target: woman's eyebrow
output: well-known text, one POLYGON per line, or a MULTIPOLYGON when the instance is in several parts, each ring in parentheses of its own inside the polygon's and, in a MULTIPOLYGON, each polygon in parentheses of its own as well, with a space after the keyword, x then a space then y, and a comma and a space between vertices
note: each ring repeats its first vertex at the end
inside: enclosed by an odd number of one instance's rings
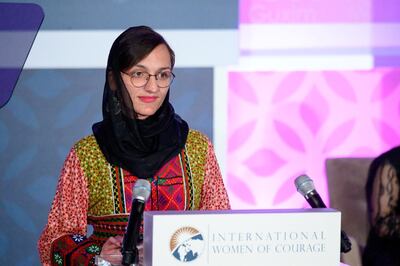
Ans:
MULTIPOLYGON (((134 66, 131 68, 139 67, 137 68, 142 68, 146 70, 149 70, 146 66, 139 64, 134 66)), ((165 66, 167 67, 162 67, 157 69, 157 72, 168 69, 169 70, 172 68, 169 66, 165 66)))
POLYGON ((142 68, 147 70, 147 68, 143 65, 135 65, 131 68, 137 68, 135 67, 139 68, 142 68))

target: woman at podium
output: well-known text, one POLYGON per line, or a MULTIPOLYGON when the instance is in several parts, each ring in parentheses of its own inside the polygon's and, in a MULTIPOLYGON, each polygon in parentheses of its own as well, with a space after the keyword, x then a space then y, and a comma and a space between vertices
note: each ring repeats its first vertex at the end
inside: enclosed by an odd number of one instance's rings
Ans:
POLYGON ((102 108, 103 120, 93 125, 93 134, 80 139, 71 149, 64 163, 47 223, 39 239, 38 246, 42 265, 94 265, 94 256, 99 255, 112 264, 119 264, 121 259, 121 244, 131 207, 133 186, 137 179, 147 179, 151 185, 151 194, 145 205, 145 211, 154 210, 206 210, 229 209, 230 206, 212 144, 206 136, 198 131, 190 129, 188 125, 175 111, 169 100, 169 90, 175 77, 173 70, 175 59, 174 52, 162 36, 150 28, 145 26, 127 28, 114 42, 109 54, 105 77, 102 108), (93 226, 93 233, 87 237, 87 225, 93 226))

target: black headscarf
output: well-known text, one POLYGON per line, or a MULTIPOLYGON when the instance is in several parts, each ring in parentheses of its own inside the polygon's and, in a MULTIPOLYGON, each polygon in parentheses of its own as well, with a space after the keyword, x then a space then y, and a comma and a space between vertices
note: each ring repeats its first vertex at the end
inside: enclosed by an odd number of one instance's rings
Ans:
POLYGON ((169 90, 164 101, 155 114, 143 120, 138 119, 133 107, 132 101, 121 77, 121 71, 125 71, 136 64, 144 58, 156 47, 161 44, 167 45, 171 58, 171 69, 174 64, 174 53, 162 36, 146 26, 139 26, 126 29, 114 42, 111 48, 108 60, 102 106, 103 120, 93 125, 93 133, 102 151, 109 163, 123 168, 139 178, 146 178, 151 177, 168 161, 178 154, 182 149, 186 142, 188 131, 188 124, 177 115, 169 101, 169 90))

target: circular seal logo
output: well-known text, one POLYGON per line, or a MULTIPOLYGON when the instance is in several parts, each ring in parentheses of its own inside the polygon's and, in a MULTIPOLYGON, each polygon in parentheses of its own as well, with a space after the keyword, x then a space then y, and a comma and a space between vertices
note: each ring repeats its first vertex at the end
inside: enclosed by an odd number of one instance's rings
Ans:
POLYGON ((182 227, 176 231, 171 237, 170 242, 170 246, 171 254, 178 260, 182 262, 187 262, 192 261, 196 259, 200 256, 203 251, 204 247, 204 239, 201 233, 196 229, 192 227, 182 227))

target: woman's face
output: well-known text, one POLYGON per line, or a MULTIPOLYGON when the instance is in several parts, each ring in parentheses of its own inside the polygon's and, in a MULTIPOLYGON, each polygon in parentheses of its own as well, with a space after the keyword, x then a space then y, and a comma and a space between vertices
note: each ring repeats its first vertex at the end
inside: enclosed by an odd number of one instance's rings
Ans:
POLYGON ((171 66, 171 62, 169 50, 164 44, 160 44, 151 51, 145 58, 129 69, 125 73, 121 72, 123 81, 130 95, 131 100, 138 119, 145 119, 155 113, 159 109, 163 102, 169 89, 169 87, 162 88, 157 85, 155 76, 150 76, 148 81, 144 86, 138 87, 133 85, 131 81, 131 76, 134 75, 138 76, 145 72, 151 75, 155 75, 165 71, 172 71, 171 66))

